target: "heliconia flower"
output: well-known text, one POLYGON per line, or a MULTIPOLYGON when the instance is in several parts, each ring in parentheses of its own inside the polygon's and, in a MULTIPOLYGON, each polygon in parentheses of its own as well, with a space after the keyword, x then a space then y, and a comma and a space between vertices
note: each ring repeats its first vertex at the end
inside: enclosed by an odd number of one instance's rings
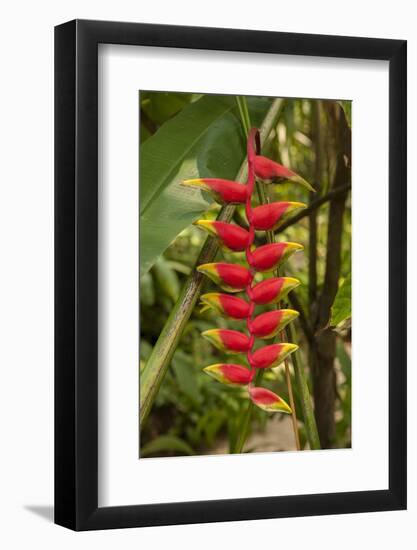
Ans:
POLYGON ((205 304, 206 308, 211 307, 221 314, 234 319, 245 319, 249 313, 249 304, 244 299, 226 294, 218 293, 207 293, 201 296, 201 301, 205 304))
POLYGON ((253 209, 253 223, 255 230, 269 231, 277 229, 284 219, 292 212, 298 209, 302 209, 308 207, 304 203, 296 202, 283 201, 281 202, 277 202, 261 205, 253 209))
POLYGON ((248 231, 241 227, 234 224, 216 221, 202 220, 198 220, 195 224, 207 231, 210 234, 216 237, 220 240, 221 244, 232 251, 242 251, 246 249, 248 243, 249 237, 248 231))
POLYGON ((203 264, 197 267, 197 270, 207 276, 222 288, 227 291, 236 292, 243 290, 249 284, 251 277, 249 270, 246 268, 237 264, 233 264, 218 262, 220 263, 213 263, 203 264))
POLYGON ((214 178, 200 178, 196 179, 183 180, 182 185, 198 188, 207 192, 215 199, 215 201, 221 204, 244 204, 247 197, 246 186, 237 182, 229 180, 214 178))
POLYGON ((202 336, 209 340, 212 344, 222 351, 230 353, 245 353, 249 351, 250 345, 249 337, 245 334, 235 330, 223 329, 212 329, 203 332, 202 336))
POLYGON ((251 294, 251 298, 256 304, 260 305, 273 304, 278 302, 286 296, 293 289, 300 285, 300 281, 297 279, 289 277, 272 277, 274 278, 267 279, 259 283, 252 288, 251 294))
POLYGON ((203 371, 223 384, 234 386, 245 386, 249 384, 253 377, 253 373, 245 367, 237 364, 224 364, 221 363, 208 366, 203 369, 203 371))
POLYGON ((259 349, 252 354, 252 365, 257 368, 263 369, 268 368, 273 368, 277 366, 289 355, 299 348, 296 344, 288 343, 280 343, 269 345, 259 349))
POLYGON ((259 155, 255 157, 254 165, 256 176, 261 179, 266 183, 283 180, 288 180, 294 183, 298 183, 314 193, 315 189, 302 177, 284 166, 264 156, 259 155))
POLYGON ((266 244, 255 249, 251 254, 250 261, 251 266, 260 272, 267 272, 275 270, 279 265, 295 252, 302 250, 304 248, 301 244, 289 242, 281 242, 279 243, 266 244))
POLYGON ((260 314, 251 321, 250 327, 251 333, 256 337, 263 339, 267 339, 271 338, 277 334, 290 322, 300 315, 297 311, 290 309, 281 309, 260 314))
POLYGON ((251 399, 253 403, 262 409, 268 412, 280 412, 288 414, 292 414, 292 411, 288 404, 281 398, 273 392, 265 388, 259 387, 253 387, 249 386, 249 394, 251 399))
POLYGON ((297 209, 307 207, 303 203, 283 201, 252 207, 252 197, 257 177, 267 183, 282 180, 297 182, 312 190, 311 186, 299 175, 272 160, 259 155, 261 148, 259 129, 253 128, 248 132, 247 149, 247 180, 245 185, 229 180, 206 178, 187 180, 182 184, 206 190, 219 202, 225 204, 244 204, 249 230, 234 224, 217 221, 201 220, 195 223, 219 240, 220 245, 232 251, 244 252, 250 269, 240 265, 220 262, 200 265, 197 269, 227 291, 234 292, 245 290, 248 300, 218 292, 209 292, 202 296, 203 309, 212 308, 222 315, 234 319, 246 320, 248 334, 228 329, 211 329, 201 334, 223 352, 239 354, 244 353, 250 368, 237 364, 218 363, 204 368, 205 372, 222 383, 237 386, 247 386, 250 398, 254 404, 266 411, 278 411, 291 414, 291 409, 286 402, 270 390, 252 386, 257 369, 273 368, 280 364, 290 354, 299 347, 295 344, 283 342, 266 346, 253 352, 255 338, 268 339, 276 335, 291 321, 299 315, 297 311, 286 309, 270 311, 254 317, 255 306, 277 303, 301 283, 292 277, 273 277, 252 286, 253 280, 257 272, 261 273, 273 271, 294 252, 303 249, 302 245, 290 242, 273 243, 254 248, 255 231, 273 231, 278 228, 288 214, 297 209))

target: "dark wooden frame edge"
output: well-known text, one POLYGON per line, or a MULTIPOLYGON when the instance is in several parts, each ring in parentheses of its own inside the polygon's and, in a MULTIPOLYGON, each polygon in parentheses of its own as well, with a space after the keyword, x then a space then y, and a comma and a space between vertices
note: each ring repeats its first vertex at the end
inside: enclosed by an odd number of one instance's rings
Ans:
POLYGON ((55 523, 76 530, 84 530, 272 518, 406 509, 406 113, 406 40, 395 40, 240 30, 75 20, 55 27, 55 523), (396 343, 389 350, 389 486, 387 490, 289 496, 112 507, 98 507, 97 446, 98 421, 97 306, 97 224, 98 172, 97 139, 98 111, 97 49, 100 43, 250 52, 382 60, 389 61, 389 307, 390 315, 389 340, 396 343))

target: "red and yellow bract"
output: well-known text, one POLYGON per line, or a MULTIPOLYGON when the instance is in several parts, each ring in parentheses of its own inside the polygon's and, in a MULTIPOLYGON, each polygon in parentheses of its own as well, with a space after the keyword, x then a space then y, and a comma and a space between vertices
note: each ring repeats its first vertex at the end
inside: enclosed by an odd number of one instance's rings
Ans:
POLYGON ((261 273, 275 271, 281 263, 295 252, 303 249, 303 246, 297 243, 287 242, 281 242, 277 243, 267 244, 257 248, 252 252, 248 261, 253 269, 261 273))
POLYGON ((221 263, 210 263, 201 265, 196 269, 200 272, 203 273, 210 278, 223 289, 232 292, 237 292, 245 289, 251 278, 250 271, 246 268, 237 264, 221 263))
POLYGON ((303 249, 301 244, 289 242, 276 242, 254 247, 255 230, 272 231, 280 225, 284 216, 297 209, 306 207, 303 203, 286 201, 270 203, 253 208, 251 203, 256 176, 264 182, 289 180, 313 190, 303 178, 291 170, 259 154, 260 142, 258 130, 253 128, 249 132, 247 148, 248 175, 246 185, 228 180, 203 178, 184 181, 184 185, 196 187, 208 192, 221 204, 244 204, 249 230, 230 223, 205 220, 200 220, 195 223, 218 239, 223 247, 235 252, 245 251, 248 268, 237 264, 219 262, 200 265, 197 269, 225 290, 231 292, 245 291, 249 301, 226 294, 213 292, 202 295, 201 300, 205 308, 211 308, 228 318, 246 320, 248 335, 236 330, 214 329, 203 332, 203 336, 225 353, 245 353, 249 368, 242 365, 218 363, 204 368, 205 372, 222 383, 236 386, 248 386, 248 394, 253 403, 265 411, 291 413, 291 409, 283 399, 268 389, 254 386, 255 370, 276 367, 298 348, 296 344, 284 342, 267 345, 253 352, 255 338, 268 339, 274 337, 290 322, 298 316, 298 312, 290 309, 278 309, 255 315, 255 306, 279 303, 290 291, 299 285, 299 281, 291 277, 273 277, 255 285, 254 280, 255 274, 274 271, 295 252, 303 249))
POLYGON ((243 251, 246 249, 249 237, 249 233, 245 229, 233 224, 223 222, 204 220, 198 220, 195 224, 208 232, 212 235, 218 238, 222 246, 232 251, 243 251))
POLYGON ((201 300, 204 305, 203 310, 211 307, 224 316, 234 319, 247 319, 249 312, 249 304, 244 299, 231 295, 220 293, 207 293, 201 296, 201 300))
POLYGON ((225 329, 212 329, 203 332, 202 335, 218 348, 227 353, 247 353, 250 348, 250 338, 245 334, 235 330, 225 329))
POLYGON ((263 339, 268 339, 273 337, 283 330, 285 326, 299 315, 297 311, 290 309, 280 309, 260 314, 251 321, 250 326, 251 333, 258 338, 263 339))
POLYGON ((245 386, 249 384, 253 377, 253 372, 244 366, 236 364, 215 364, 202 369, 208 374, 217 380, 227 385, 240 386, 245 386))
POLYGON ((221 204, 243 204, 246 202, 247 192, 246 186, 235 181, 213 178, 200 178, 198 179, 193 179, 185 180, 181 183, 186 186, 197 187, 211 194, 216 201, 221 204))
POLYGON ((277 366, 289 355, 298 349, 297 344, 287 343, 279 343, 262 347, 253 353, 251 357, 251 362, 254 367, 263 369, 266 368, 273 368, 277 366))
POLYGON ((261 205, 253 209, 253 223, 255 230, 269 231, 277 229, 281 223, 288 215, 296 210, 306 208, 306 204, 299 202, 292 202, 284 201, 282 202, 277 202, 261 205))
POLYGON ((297 287, 300 283, 298 279, 287 277, 272 277, 274 278, 267 279, 257 284, 252 288, 251 297, 252 301, 259 305, 274 304, 285 298, 290 291, 297 287))

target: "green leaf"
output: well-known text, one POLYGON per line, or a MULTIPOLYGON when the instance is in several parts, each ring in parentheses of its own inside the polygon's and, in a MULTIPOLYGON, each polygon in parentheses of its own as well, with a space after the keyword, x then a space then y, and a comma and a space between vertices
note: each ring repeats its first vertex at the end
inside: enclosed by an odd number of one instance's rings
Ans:
POLYGON ((143 446, 140 451, 140 458, 146 457, 150 455, 154 455, 164 451, 173 451, 184 455, 195 455, 194 451, 188 443, 181 439, 175 436, 171 435, 163 435, 158 437, 152 441, 143 446))
POLYGON ((193 402, 201 402, 201 394, 196 379, 196 372, 192 360, 189 356, 179 349, 177 349, 172 360, 172 366, 178 383, 179 389, 189 397, 193 402))
POLYGON ((150 355, 152 351, 152 346, 149 342, 144 339, 140 339, 140 359, 146 361, 150 355))
MULTIPOLYGON (((156 262, 153 268, 153 272, 155 276, 159 289, 175 303, 178 298, 180 290, 180 285, 178 277, 176 273, 168 264, 163 258, 159 258, 156 262)), ((145 278, 147 274, 144 274, 143 278, 145 278)))
POLYGON ((351 317, 351 275, 349 274, 343 281, 339 288, 335 298, 335 300, 331 309, 331 315, 330 326, 336 326, 345 320, 351 317))
POLYGON ((338 341, 337 346, 337 357, 341 365, 342 371, 349 385, 351 384, 351 359, 345 349, 343 342, 338 341))
POLYGON ((155 301, 155 296, 153 279, 151 273, 146 273, 140 280, 140 302, 144 305, 150 307, 154 305, 155 301))
POLYGON ((160 125, 180 111, 185 105, 191 102, 193 94, 176 92, 148 92, 140 92, 140 100, 141 108, 146 114, 156 125, 160 125))
POLYGON ((188 276, 191 272, 191 268, 187 265, 184 263, 176 261, 168 260, 167 263, 171 269, 172 269, 184 275, 188 276))

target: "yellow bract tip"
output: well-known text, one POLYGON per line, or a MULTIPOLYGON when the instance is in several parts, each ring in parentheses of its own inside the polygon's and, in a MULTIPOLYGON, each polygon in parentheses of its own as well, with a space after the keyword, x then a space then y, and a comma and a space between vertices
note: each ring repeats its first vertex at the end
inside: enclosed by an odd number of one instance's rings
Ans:
POLYGON ((288 404, 281 398, 278 404, 277 405, 277 410, 283 413, 288 414, 292 414, 292 410, 288 404))
POLYGON ((290 202, 291 207, 296 208, 304 209, 307 208, 307 204, 300 202, 290 202))
POLYGON ((291 242, 287 242, 288 247, 296 251, 297 250, 301 251, 302 250, 304 249, 304 246, 298 243, 291 242))
POLYGON ((206 186, 201 178, 197 178, 193 179, 189 179, 180 181, 181 185, 191 187, 202 188, 206 188, 206 186))
POLYGON ((217 235, 213 225, 213 221, 207 220, 198 220, 194 222, 193 223, 193 224, 205 230, 211 234, 216 236, 217 235))
POLYGON ((285 280, 284 285, 286 284, 291 285, 298 286, 301 284, 299 280, 295 278, 291 277, 285 277, 285 280))
POLYGON ((203 273, 208 272, 214 272, 215 270, 215 263, 208 263, 206 264, 202 264, 197 267, 196 270, 203 273))

